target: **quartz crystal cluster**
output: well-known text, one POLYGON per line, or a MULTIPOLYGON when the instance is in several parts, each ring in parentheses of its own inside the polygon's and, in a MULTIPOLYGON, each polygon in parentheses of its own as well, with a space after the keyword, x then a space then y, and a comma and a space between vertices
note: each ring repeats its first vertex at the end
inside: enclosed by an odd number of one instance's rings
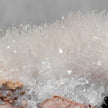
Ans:
POLYGON ((93 106, 97 106, 101 105, 102 99, 103 101, 104 96, 108 94, 108 53, 108 16, 106 12, 102 12, 98 13, 96 12, 84 13, 79 12, 75 13, 70 13, 59 21, 57 21, 51 24, 44 24, 40 26, 30 25, 29 24, 25 25, 20 24, 20 27, 16 27, 12 26, 6 30, 4 35, 0 37, 0 80, 9 80, 20 81, 25 85, 23 89, 27 92, 23 96, 18 98, 18 102, 20 102, 25 99, 28 105, 28 108, 39 108, 40 104, 47 99, 51 98, 53 95, 57 95, 78 102, 87 104, 91 104, 93 106))

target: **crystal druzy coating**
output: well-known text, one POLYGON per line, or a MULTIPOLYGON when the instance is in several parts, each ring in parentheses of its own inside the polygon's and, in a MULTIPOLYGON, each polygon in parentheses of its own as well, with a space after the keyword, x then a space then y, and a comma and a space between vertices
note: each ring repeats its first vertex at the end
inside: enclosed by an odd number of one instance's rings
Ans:
POLYGON ((54 94, 76 102, 82 103, 89 104, 93 106, 100 105, 100 101, 102 101, 103 94, 105 94, 108 89, 108 48, 108 15, 104 12, 99 13, 95 12, 85 13, 78 12, 76 13, 70 13, 59 21, 57 21, 51 24, 44 24, 40 26, 24 25, 21 24, 19 28, 14 26, 7 29, 4 36, 0 37, 0 80, 7 79, 15 81, 14 80, 22 82, 25 86, 23 88, 26 92, 23 97, 19 97, 19 101, 26 99, 29 108, 38 108, 39 104, 47 99, 51 98, 54 94))

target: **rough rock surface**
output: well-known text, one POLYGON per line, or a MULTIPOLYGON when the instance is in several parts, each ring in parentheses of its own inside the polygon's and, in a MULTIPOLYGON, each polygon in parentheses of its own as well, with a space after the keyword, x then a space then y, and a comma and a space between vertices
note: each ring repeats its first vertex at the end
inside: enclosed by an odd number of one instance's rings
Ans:
POLYGON ((40 108, 78 108, 76 107, 81 108, 87 108, 86 105, 74 102, 64 98, 57 96, 53 96, 53 98, 51 99, 49 99, 45 101, 42 103, 42 107, 40 108))
POLYGON ((26 108, 27 106, 27 104, 25 100, 23 100, 23 101, 19 103, 18 100, 18 98, 24 95, 25 93, 25 91, 21 91, 21 90, 23 86, 23 84, 18 81, 17 82, 13 81, 9 81, 3 80, 2 82, 1 80, 0 91, 0 108, 26 108))

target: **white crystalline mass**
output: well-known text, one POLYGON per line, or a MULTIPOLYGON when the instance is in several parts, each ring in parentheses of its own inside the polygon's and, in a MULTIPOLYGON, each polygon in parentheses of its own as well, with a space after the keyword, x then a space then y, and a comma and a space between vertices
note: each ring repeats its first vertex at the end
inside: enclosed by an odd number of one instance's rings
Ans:
MULTIPOLYGON (((108 79, 108 16, 106 12, 97 13, 93 12, 85 14, 79 13, 72 13, 68 14, 66 18, 63 17, 61 21, 57 21, 51 24, 45 24, 41 26, 22 25, 18 28, 12 27, 6 30, 5 36, 1 37, 0 42, 0 79, 7 79, 18 80, 24 83, 26 91, 27 91, 23 98, 26 99, 29 105, 29 108, 38 108, 39 104, 46 99, 50 98, 54 95, 58 95, 75 101, 95 105, 99 105, 104 95, 108 93, 108 87, 107 83, 108 79)), ((23 99, 21 98, 19 101, 23 99)))

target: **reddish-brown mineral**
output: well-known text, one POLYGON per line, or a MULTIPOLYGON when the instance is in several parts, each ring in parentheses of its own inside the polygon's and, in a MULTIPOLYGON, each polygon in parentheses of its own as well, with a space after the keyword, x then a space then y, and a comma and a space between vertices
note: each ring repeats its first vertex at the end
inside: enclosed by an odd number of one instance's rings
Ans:
POLYGON ((77 103, 67 99, 57 96, 53 96, 53 98, 51 99, 49 99, 45 101, 41 104, 41 108, 93 108, 93 107, 89 105, 87 107, 85 104, 77 103))
POLYGON ((23 84, 18 81, 17 82, 13 81, 2 80, 1 83, 1 85, 7 87, 5 88, 13 90, 18 88, 21 89, 23 85, 23 84))
POLYGON ((20 103, 17 102, 17 100, 19 96, 23 96, 25 93, 25 91, 21 91, 21 90, 23 86, 23 84, 18 81, 17 82, 13 81, 9 81, 3 80, 2 82, 1 80, 0 91, 0 108, 27 108, 27 104, 25 100, 24 100, 20 103))

